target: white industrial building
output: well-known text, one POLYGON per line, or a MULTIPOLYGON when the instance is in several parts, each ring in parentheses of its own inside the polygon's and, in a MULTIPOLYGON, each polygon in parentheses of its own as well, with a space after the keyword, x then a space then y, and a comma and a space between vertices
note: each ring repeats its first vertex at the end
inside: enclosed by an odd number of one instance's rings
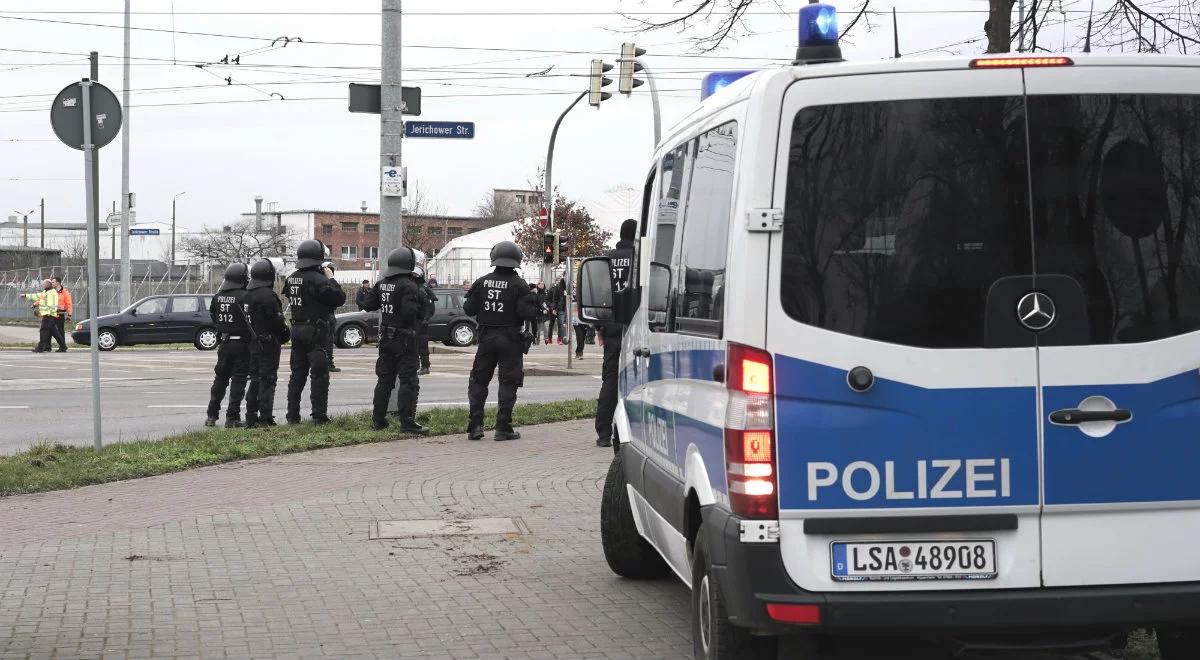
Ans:
MULTIPOLYGON (((61 250, 64 258, 86 258, 87 238, 87 225, 83 223, 70 223, 48 222, 43 229, 41 223, 32 219, 27 225, 21 219, 11 220, 0 222, 0 245, 32 247, 42 247, 61 250)), ((171 250, 171 223, 153 222, 139 222, 133 226, 129 242, 131 259, 135 261, 154 261, 169 262, 171 250)), ((118 231, 105 226, 102 231, 99 246, 100 259, 120 259, 121 241, 118 231)), ((186 263, 186 257, 179 248, 185 236, 185 232, 178 232, 176 236, 177 261, 186 263)))

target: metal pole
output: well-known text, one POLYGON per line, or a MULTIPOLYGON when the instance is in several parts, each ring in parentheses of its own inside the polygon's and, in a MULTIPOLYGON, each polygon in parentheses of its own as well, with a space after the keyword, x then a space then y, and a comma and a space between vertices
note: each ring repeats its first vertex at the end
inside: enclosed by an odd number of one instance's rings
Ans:
MULTIPOLYGON (((1018 25, 1019 27, 1018 31, 1019 35, 1018 48, 1018 52, 1023 52, 1025 40, 1025 4, 1024 0, 1019 0, 1019 21, 1018 25)), ((1011 10, 1011 4, 1010 6, 1010 12, 1011 10)))
MULTIPOLYGON (((402 99, 401 24, 401 0, 382 0, 382 50, 380 134, 380 167, 393 167, 402 171, 403 103, 402 99)), ((381 186, 380 201, 380 222, 378 243, 380 259, 386 259, 390 251, 401 246, 403 237, 402 198, 384 195, 381 186)))
MULTIPOLYGON (((585 90, 561 113, 553 127, 549 142, 546 161, 545 182, 543 193, 543 202, 547 210, 547 226, 544 233, 553 233, 554 227, 554 203, 552 177, 554 149, 558 132, 562 122, 568 113, 584 98, 588 95, 588 91, 585 90)), ((542 281, 549 283, 552 276, 553 264, 543 264, 542 281)))
POLYGON ((94 192, 93 167, 95 159, 95 149, 92 143, 91 116, 91 80, 85 79, 81 83, 82 91, 83 124, 86 212, 90 226, 88 231, 89 253, 88 265, 89 269, 89 292, 88 299, 90 331, 91 375, 94 447, 97 452, 102 451, 100 386, 99 371, 98 323, 98 293, 99 289, 98 270, 98 216, 94 192))
POLYGON ((41 198, 40 203, 40 247, 44 249, 45 247, 45 205, 44 198, 41 198))
POLYGON ((130 74, 130 10, 131 0, 125 0, 124 7, 123 70, 123 82, 122 101, 123 111, 121 163, 121 254, 121 294, 120 305, 123 310, 131 301, 130 230, 130 74))
MULTIPOLYGON (((574 298, 566 295, 569 292, 573 293, 573 277, 568 278, 566 275, 573 275, 574 271, 574 257, 568 257, 567 262, 567 269, 564 275, 564 281, 566 284, 564 295, 568 301, 566 307, 566 323, 570 341, 566 342, 567 352, 567 368, 572 370, 572 346, 574 342, 579 340, 577 334, 572 326, 573 306, 570 301, 574 298)), ((582 347, 575 347, 575 350, 580 350, 582 347)))
POLYGON ((651 93, 654 121, 654 146, 656 149, 661 140, 661 115, 659 94, 655 80, 649 69, 641 59, 635 61, 642 66, 642 70, 646 77, 651 93))
POLYGON ((28 238, 28 213, 24 213, 22 217, 23 217, 22 232, 22 243, 23 247, 29 247, 28 238))
MULTIPOLYGON (((98 154, 94 154, 92 161, 92 196, 97 215, 98 213, 99 187, 100 171, 98 154)), ((90 79, 94 82, 98 81, 98 60, 99 56, 97 51, 91 51, 89 55, 90 65, 90 79)), ((90 230, 95 234, 98 242, 100 229, 98 221, 90 230)), ((93 221, 90 215, 85 222, 89 223, 93 221)))

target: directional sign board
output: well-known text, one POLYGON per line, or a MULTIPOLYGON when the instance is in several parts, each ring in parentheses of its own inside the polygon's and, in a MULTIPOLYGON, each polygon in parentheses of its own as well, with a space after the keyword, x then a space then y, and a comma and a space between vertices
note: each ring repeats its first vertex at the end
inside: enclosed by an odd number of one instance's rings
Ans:
POLYGON ((475 135, 475 122, 422 121, 405 122, 405 138, 473 139, 475 135))
POLYGON ((156 236, 160 235, 160 229, 154 228, 131 228, 128 233, 132 236, 156 236))
MULTIPOLYGON (((54 132, 63 143, 72 148, 82 150, 84 145, 82 84, 73 83, 62 90, 54 100, 51 111, 51 121, 54 132)), ((91 134, 94 146, 98 149, 110 143, 120 131, 122 120, 122 111, 116 96, 106 87, 93 81, 90 86, 92 91, 90 103, 92 118, 91 134)))
MULTIPOLYGON (((366 113, 381 114, 381 86, 376 84, 366 84, 350 83, 349 88, 349 111, 353 113, 366 113)), ((401 112, 406 115, 415 116, 421 116, 421 87, 402 87, 402 103, 401 112)))

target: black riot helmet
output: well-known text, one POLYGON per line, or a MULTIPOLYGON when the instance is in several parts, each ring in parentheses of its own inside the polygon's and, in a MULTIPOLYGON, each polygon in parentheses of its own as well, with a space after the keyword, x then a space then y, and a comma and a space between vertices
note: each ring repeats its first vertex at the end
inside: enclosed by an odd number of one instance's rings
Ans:
POLYGON ((298 246, 297 251, 297 268, 307 268, 316 266, 320 266, 325 259, 325 246, 318 240, 309 239, 301 242, 298 246))
POLYGON ((388 254, 387 261, 387 266, 381 275, 385 278, 400 275, 411 274, 416 266, 416 259, 414 251, 408 247, 400 247, 393 250, 388 254))
POLYGON ((272 262, 268 259, 260 259, 254 263, 250 269, 250 282, 246 289, 251 290, 266 287, 273 287, 276 274, 275 268, 272 262))
POLYGON ((219 290, 222 292, 246 288, 248 281, 248 266, 244 263, 232 263, 226 269, 224 275, 224 280, 219 290))
POLYGON ((524 255, 520 247, 511 241, 502 241, 493 246, 490 252, 491 264, 496 267, 518 268, 524 259, 524 255))

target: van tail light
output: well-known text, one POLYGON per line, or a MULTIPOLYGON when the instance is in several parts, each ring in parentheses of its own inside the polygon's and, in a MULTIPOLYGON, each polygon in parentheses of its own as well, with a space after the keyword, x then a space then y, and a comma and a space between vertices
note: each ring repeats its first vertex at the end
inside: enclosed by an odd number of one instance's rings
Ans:
POLYGON ((773 419, 774 401, 773 365, 770 353, 730 342, 727 357, 727 386, 729 397, 724 431, 727 479, 731 508, 734 514, 744 518, 771 520, 778 518, 775 432, 773 419))

